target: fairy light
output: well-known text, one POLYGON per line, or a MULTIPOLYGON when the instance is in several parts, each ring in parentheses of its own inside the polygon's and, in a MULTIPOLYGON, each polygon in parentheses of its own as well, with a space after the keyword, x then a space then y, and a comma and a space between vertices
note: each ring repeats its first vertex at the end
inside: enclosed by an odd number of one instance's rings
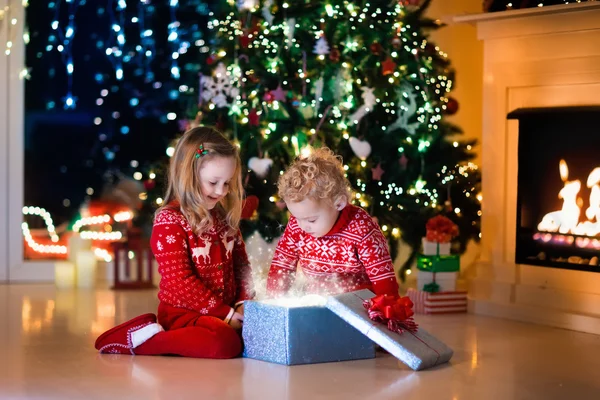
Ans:
POLYGON ((133 219, 133 213, 132 213, 128 211, 123 211, 116 213, 113 217, 113 219, 117 222, 122 222, 127 221, 133 219))
POLYGON ((32 215, 41 217, 45 221, 46 228, 51 239, 55 243, 59 241, 59 238, 55 230, 52 218, 50 213, 43 208, 30 206, 25 206, 22 210, 23 215, 27 216, 28 215, 32 215))
POLYGON ((109 214, 105 214, 99 216, 85 217, 78 220, 74 223, 73 228, 73 232, 79 232, 82 226, 86 226, 104 224, 108 223, 112 220, 109 214))
POLYGON ((45 254, 67 254, 67 247, 63 245, 45 245, 37 243, 33 238, 30 231, 27 223, 23 222, 21 226, 23 235, 26 242, 31 249, 38 253, 45 254))
POLYGON ((102 260, 108 263, 112 261, 112 255, 105 249, 95 247, 94 249, 93 247, 93 251, 97 259, 102 260))
POLYGON ((121 232, 117 231, 113 232, 109 232, 87 231, 81 231, 79 236, 83 239, 88 240, 94 240, 115 241, 120 240, 123 236, 121 232))

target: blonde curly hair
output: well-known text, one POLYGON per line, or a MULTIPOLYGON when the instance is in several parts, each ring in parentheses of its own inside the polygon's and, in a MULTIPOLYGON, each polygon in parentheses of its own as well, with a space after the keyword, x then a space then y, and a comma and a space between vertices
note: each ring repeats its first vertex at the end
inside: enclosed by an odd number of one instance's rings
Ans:
POLYGON ((345 176, 341 156, 337 156, 327 147, 312 149, 309 155, 295 160, 278 180, 278 189, 279 195, 284 201, 299 202, 307 198, 320 201, 325 201, 332 205, 341 198, 345 198, 348 203, 351 197, 350 185, 345 176))

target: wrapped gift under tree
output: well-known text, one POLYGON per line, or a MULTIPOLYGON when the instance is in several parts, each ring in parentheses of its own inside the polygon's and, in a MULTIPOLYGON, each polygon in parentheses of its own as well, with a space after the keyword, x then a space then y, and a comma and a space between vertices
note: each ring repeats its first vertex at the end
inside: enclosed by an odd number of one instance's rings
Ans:
POLYGON ((456 282, 460 268, 460 260, 459 256, 450 254, 452 239, 459 234, 457 225, 453 223, 450 219, 441 215, 439 215, 430 219, 426 225, 426 237, 423 238, 423 253, 417 256, 417 283, 418 289, 428 292, 452 291, 456 291, 456 282))
POLYGON ((417 314, 437 314, 460 313, 467 312, 467 291, 448 291, 433 293, 421 290, 417 290, 410 288, 407 293, 407 295, 414 304, 414 309, 417 314))
POLYGON ((423 250, 422 254, 427 255, 449 255, 451 248, 451 240, 458 235, 459 231, 457 225, 453 223, 450 219, 442 215, 438 215, 428 220, 426 227, 426 235, 422 240, 423 250))

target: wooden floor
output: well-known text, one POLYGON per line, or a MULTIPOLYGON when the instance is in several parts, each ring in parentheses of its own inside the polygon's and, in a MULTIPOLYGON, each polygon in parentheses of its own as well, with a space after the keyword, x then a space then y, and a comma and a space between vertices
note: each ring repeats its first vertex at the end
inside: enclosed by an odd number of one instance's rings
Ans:
POLYGON ((372 360, 288 367, 246 359, 237 359, 225 361, 159 357, 99 355, 93 347, 94 340, 103 331, 138 314, 155 311, 157 303, 155 291, 114 293, 106 288, 93 291, 58 291, 50 285, 0 285, 0 399, 240 399, 433 399, 437 400, 488 399, 600 399, 600 336, 466 314, 417 318, 420 325, 455 349, 455 356, 450 364, 426 371, 414 372, 401 365, 391 355, 380 353, 372 360))

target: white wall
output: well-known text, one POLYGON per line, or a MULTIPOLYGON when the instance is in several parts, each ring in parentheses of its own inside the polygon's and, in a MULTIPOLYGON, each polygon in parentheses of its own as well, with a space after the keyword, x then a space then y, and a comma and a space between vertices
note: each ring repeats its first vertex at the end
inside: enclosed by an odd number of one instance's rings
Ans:
MULTIPOLYGON (((465 139, 477 139, 481 144, 482 130, 483 64, 483 43, 477 39, 476 26, 467 24, 452 24, 449 17, 461 14, 473 14, 482 12, 482 0, 433 0, 427 13, 430 18, 439 19, 449 25, 432 34, 431 39, 446 53, 456 71, 456 86, 451 94, 459 103, 459 112, 453 116, 448 117, 449 121, 457 125, 463 129, 465 139)), ((476 163, 481 164, 481 150, 477 148, 477 156, 476 163)))
MULTIPOLYGON (((8 206, 8 124, 7 116, 8 112, 8 57, 4 55, 4 47, 7 40, 8 26, 7 15, 0 22, 0 49, 3 53, 0 53, 0 282, 7 280, 9 263, 8 258, 8 217, 9 213, 8 206)), ((0 9, 4 9, 7 4, 7 0, 0 0, 0 9)))

